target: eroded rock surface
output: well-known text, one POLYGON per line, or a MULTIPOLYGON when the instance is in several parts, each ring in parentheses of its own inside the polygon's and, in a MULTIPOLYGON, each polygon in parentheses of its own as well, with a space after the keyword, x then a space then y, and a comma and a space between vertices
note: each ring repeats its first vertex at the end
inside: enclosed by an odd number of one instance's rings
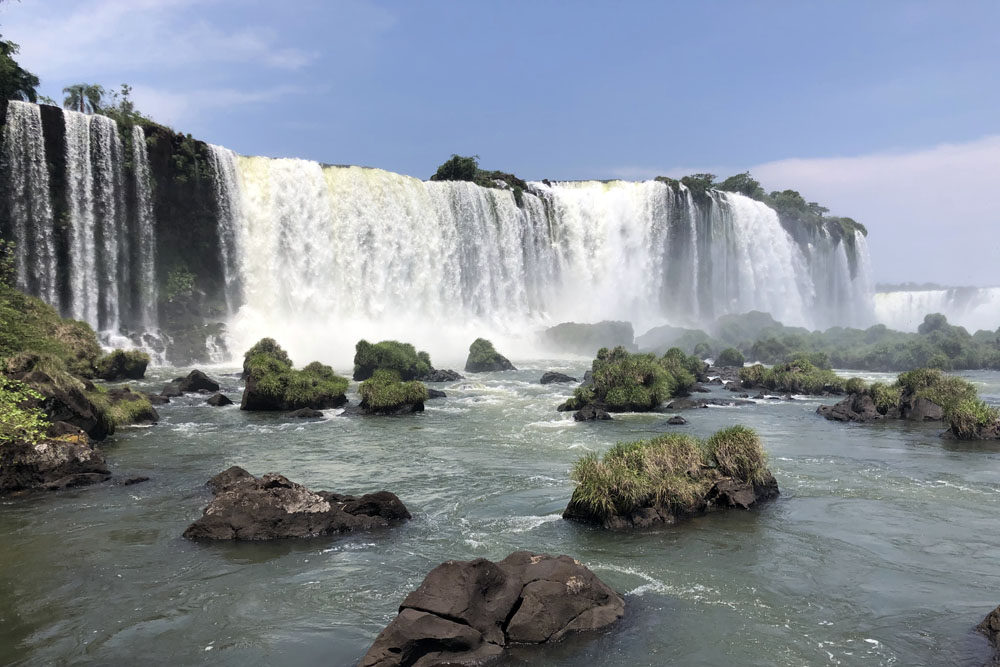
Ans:
POLYGON ((570 632, 603 629, 624 615, 624 600, 579 562, 569 557, 516 552, 497 563, 484 559, 445 562, 430 572, 418 588, 403 599, 399 614, 379 635, 360 663, 361 667, 388 667, 446 665, 481 665, 502 656, 504 646, 514 643, 538 644, 558 641, 570 632))

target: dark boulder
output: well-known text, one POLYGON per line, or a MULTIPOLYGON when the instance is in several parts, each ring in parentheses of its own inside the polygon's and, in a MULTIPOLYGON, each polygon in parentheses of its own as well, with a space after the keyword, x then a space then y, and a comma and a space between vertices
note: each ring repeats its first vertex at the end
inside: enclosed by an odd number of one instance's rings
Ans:
POLYGON ((148 354, 135 350, 123 350, 117 349, 98 359, 95 364, 96 377, 108 381, 114 381, 126 379, 138 380, 144 377, 150 358, 148 354))
POLYGON ((160 405, 168 404, 170 401, 170 397, 159 394, 155 394, 144 392, 144 394, 153 406, 160 405))
POLYGON ((271 473, 258 478, 235 466, 208 480, 207 485, 216 496, 204 511, 204 515, 185 530, 184 537, 192 539, 245 540, 262 540, 311 537, 386 527, 399 520, 410 519, 410 514, 394 494, 383 492, 357 497, 324 492, 314 492, 277 474, 271 473))
POLYGON ((901 418, 914 421, 942 421, 945 417, 943 407, 924 397, 916 397, 902 402, 901 409, 901 418))
POLYGON ((887 415, 879 414, 873 399, 869 395, 859 393, 850 395, 834 405, 822 405, 817 408, 817 413, 829 420, 840 421, 849 421, 866 423, 884 419, 887 415))
POLYGON ((976 628, 979 632, 983 633, 996 647, 1000 648, 1000 607, 998 607, 990 612, 976 628))
POLYGON ((29 372, 13 374, 13 378, 22 381, 43 397, 38 404, 50 422, 66 422, 84 431, 93 440, 102 440, 114 432, 115 426, 102 407, 94 403, 85 392, 96 390, 95 386, 88 382, 82 383, 68 375, 61 378, 54 378, 42 371, 36 369, 29 372))
POLYGON ((464 376, 453 370, 442 370, 436 369, 417 379, 423 382, 449 382, 464 379, 464 376))
POLYGON ((700 383, 695 383, 689 390, 690 393, 710 393, 711 390, 706 387, 700 383))
POLYGON ((21 491, 44 489, 51 490, 87 485, 105 481, 111 477, 101 452, 91 444, 85 432, 63 422, 54 432, 62 433, 57 437, 52 437, 33 445, 22 441, 9 442, 0 447, 0 495, 21 491))
POLYGON ((446 392, 431 388, 427 388, 428 399, 445 398, 447 397, 446 392))
POLYGON ((321 418, 324 416, 321 411, 310 408, 303 408, 291 412, 286 416, 293 418, 299 418, 310 419, 321 418))
POLYGON ((624 615, 624 600, 581 563, 567 556, 538 555, 527 552, 516 552, 497 563, 482 559, 446 562, 431 571, 418 588, 403 599, 399 614, 379 635, 360 663, 361 667, 388 667, 446 665, 481 665, 502 656, 503 648, 513 643, 536 644, 558 641, 571 632, 596 630, 613 624, 624 615))
POLYGON ((133 425, 150 425, 159 422, 159 415, 148 399, 145 393, 133 391, 129 386, 112 389, 107 392, 107 399, 114 407, 120 421, 118 426, 133 425))
POLYGON ((496 351, 492 343, 485 339, 479 338, 472 343, 465 367, 465 372, 482 372, 516 370, 512 363, 505 357, 496 351))
POLYGON ((613 419, 607 411, 599 406, 591 405, 584 406, 584 407, 574 413, 574 421, 581 421, 609 420, 613 419))
POLYGON ((144 482, 149 481, 150 478, 147 476, 133 476, 117 482, 114 484, 121 487, 130 486, 144 482))
POLYGON ((672 425, 684 425, 689 422, 683 417, 679 415, 674 415, 667 420, 667 424, 672 425))
POLYGON ((220 385, 201 371, 196 369, 191 371, 187 376, 174 379, 173 381, 165 386, 161 393, 162 396, 171 397, 175 397, 180 396, 186 393, 209 393, 219 391, 220 385))
POLYGON ((219 407, 231 405, 233 404, 233 401, 223 394, 221 393, 216 393, 206 400, 207 404, 214 407, 219 407))
POLYGON ((543 374, 539 382, 544 385, 552 383, 574 383, 579 381, 575 378, 561 373, 550 371, 548 371, 543 374))

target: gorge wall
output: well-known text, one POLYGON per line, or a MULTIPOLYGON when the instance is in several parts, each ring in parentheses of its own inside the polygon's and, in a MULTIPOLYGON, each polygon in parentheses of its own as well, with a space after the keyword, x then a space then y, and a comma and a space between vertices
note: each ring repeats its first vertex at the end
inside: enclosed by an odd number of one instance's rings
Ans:
POLYGON ((866 237, 833 225, 792 227, 763 203, 729 192, 695 193, 678 184, 659 182, 534 182, 523 193, 464 182, 424 181, 377 169, 327 166, 304 160, 243 157, 151 123, 120 128, 109 118, 11 101, 3 127, 0 235, 17 243, 17 281, 22 288, 47 300, 66 314, 90 322, 109 342, 141 344, 173 363, 224 359, 226 343, 236 355, 263 335, 277 336, 295 357, 328 359, 330 345, 352 349, 357 337, 400 337, 435 349, 467 346, 469 338, 487 332, 515 337, 561 321, 629 320, 640 330, 666 323, 695 327, 724 314, 763 310, 786 324, 820 328, 836 325, 868 326, 874 319, 866 237))

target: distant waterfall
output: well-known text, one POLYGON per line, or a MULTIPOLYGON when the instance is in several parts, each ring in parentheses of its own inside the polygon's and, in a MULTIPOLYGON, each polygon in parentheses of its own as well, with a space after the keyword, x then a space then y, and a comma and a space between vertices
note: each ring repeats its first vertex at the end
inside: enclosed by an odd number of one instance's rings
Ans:
POLYGON ((875 295, 875 310, 878 321, 893 329, 915 332, 927 314, 943 313, 951 324, 963 326, 972 333, 978 330, 996 331, 1000 326, 1000 287, 988 288, 954 288, 908 291, 904 290, 880 292, 875 295))
POLYGON ((144 130, 139 126, 134 126, 132 132, 132 148, 136 202, 136 212, 138 252, 138 266, 134 269, 139 278, 136 308, 139 310, 141 324, 146 331, 156 330, 158 326, 158 316, 157 312, 158 292, 156 277, 156 244, 155 221, 151 188, 152 182, 144 130))
POLYGON ((7 112, 0 163, 7 179, 8 214, 16 255, 16 281, 19 288, 39 295, 49 303, 58 308, 60 303, 56 278, 57 272, 52 209, 49 194, 50 188, 40 110, 37 105, 10 100, 7 112))

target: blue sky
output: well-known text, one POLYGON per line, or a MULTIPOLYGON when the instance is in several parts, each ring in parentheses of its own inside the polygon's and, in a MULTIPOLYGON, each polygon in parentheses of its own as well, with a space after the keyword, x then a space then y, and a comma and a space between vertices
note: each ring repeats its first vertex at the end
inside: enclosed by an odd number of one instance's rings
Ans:
POLYGON ((1000 284, 1000 200, 995 183, 1000 173, 1000 57, 996 46, 999 2, 532 2, 412 2, 204 0, 22 0, 1 5, 0 32, 22 45, 22 64, 42 77, 42 91, 58 99, 62 86, 79 81, 133 84, 140 109, 188 133, 246 154, 312 158, 328 163, 372 165, 425 178, 453 152, 480 155, 482 166, 512 171, 528 179, 634 178, 708 170, 723 176, 750 168, 769 189, 790 187, 868 225, 876 278, 887 281, 935 281, 953 284, 1000 284))

